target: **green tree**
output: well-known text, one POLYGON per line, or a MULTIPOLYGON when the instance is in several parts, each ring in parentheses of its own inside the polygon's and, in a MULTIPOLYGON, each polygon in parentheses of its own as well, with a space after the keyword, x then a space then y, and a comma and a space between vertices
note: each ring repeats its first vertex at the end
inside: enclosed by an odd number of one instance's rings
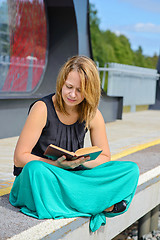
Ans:
POLYGON ((155 53, 153 57, 145 56, 143 54, 143 50, 141 46, 139 46, 138 50, 134 51, 131 49, 131 45, 127 37, 123 35, 118 36, 114 33, 109 30, 104 31, 100 30, 99 23, 100 25, 100 20, 97 15, 97 10, 96 10, 94 5, 90 3, 90 22, 91 38, 92 48, 94 60, 99 62, 100 66, 102 66, 107 62, 115 62, 130 65, 134 65, 142 67, 152 68, 156 68, 158 57, 155 53))
POLYGON ((104 45, 104 43, 102 33, 99 27, 100 21, 98 17, 97 16, 97 11, 92 3, 90 6, 90 20, 91 38, 92 50, 93 52, 94 60, 100 62, 98 63, 102 65, 106 60, 107 60, 105 56, 104 45))
POLYGON ((134 59, 135 61, 135 65, 138 66, 145 67, 146 63, 145 62, 145 57, 143 55, 143 51, 141 46, 139 46, 137 51, 135 51, 135 55, 134 59))

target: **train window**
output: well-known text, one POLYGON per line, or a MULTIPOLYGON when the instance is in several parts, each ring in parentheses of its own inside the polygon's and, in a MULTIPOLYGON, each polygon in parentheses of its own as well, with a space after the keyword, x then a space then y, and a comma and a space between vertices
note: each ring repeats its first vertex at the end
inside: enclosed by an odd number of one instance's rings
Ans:
POLYGON ((46 64, 47 42, 47 25, 46 21, 45 8, 43 0, 2 0, 0 3, 0 93, 21 93, 32 92, 38 85, 43 76, 45 70, 46 64))

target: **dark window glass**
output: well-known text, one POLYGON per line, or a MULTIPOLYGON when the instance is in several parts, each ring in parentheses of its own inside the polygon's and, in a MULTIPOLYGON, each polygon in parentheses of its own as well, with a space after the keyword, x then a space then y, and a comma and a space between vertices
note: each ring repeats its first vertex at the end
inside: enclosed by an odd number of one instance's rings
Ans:
POLYGON ((0 93, 8 92, 31 92, 37 85, 42 77, 46 64, 46 53, 47 39, 46 20, 45 9, 44 5, 43 0, 0 0, 0 93))

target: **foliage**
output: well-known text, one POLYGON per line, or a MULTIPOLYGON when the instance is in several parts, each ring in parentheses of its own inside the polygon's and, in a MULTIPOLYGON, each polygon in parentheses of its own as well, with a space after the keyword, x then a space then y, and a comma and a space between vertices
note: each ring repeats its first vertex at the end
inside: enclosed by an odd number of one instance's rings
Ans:
POLYGON ((102 66, 107 62, 115 62, 129 65, 133 65, 143 67, 151 68, 155 69, 158 61, 158 57, 155 53, 153 57, 143 55, 143 50, 141 46, 140 45, 136 51, 132 51, 131 45, 127 37, 123 35, 118 36, 114 33, 109 30, 103 31, 99 29, 100 20, 97 16, 97 10, 96 10, 94 5, 90 3, 90 21, 91 39, 93 55, 95 61, 98 61, 100 66, 102 66))

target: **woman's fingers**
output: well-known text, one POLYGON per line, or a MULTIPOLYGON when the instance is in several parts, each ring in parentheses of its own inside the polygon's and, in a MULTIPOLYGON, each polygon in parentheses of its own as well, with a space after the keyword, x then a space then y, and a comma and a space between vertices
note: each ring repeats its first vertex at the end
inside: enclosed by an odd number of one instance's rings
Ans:
POLYGON ((90 159, 90 157, 83 157, 77 158, 77 156, 74 157, 74 161, 73 159, 69 161, 65 159, 67 158, 64 156, 63 156, 57 159, 57 161, 58 165, 63 168, 67 169, 69 168, 73 169, 73 168, 77 167, 90 159))
POLYGON ((71 167, 73 168, 77 167, 82 164, 91 159, 89 158, 91 157, 82 157, 78 158, 69 162, 71 162, 71 167))
POLYGON ((65 159, 66 161, 66 156, 64 155, 56 160, 60 163, 64 161, 65 159))

